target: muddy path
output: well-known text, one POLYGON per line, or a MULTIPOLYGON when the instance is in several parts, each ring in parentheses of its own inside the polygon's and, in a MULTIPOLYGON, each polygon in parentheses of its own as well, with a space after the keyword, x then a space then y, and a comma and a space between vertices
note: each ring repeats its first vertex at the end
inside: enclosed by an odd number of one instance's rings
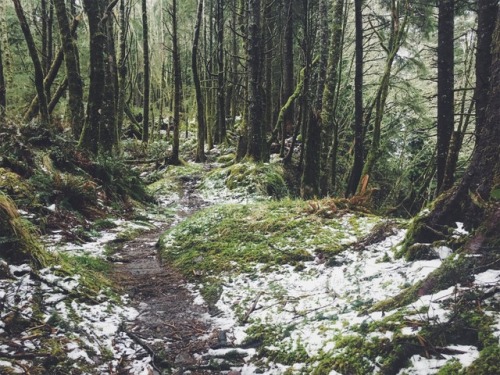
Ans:
POLYGON ((185 178, 176 216, 178 219, 171 223, 165 223, 125 243, 117 255, 121 261, 113 266, 112 278, 123 293, 129 295, 132 305, 140 313, 135 321, 124 328, 129 336, 143 347, 152 358, 152 365, 156 374, 160 374, 164 369, 174 374, 220 374, 229 372, 215 369, 202 354, 207 352, 210 348, 218 345, 219 335, 210 325, 207 305, 197 302, 185 279, 175 268, 168 264, 162 264, 158 255, 157 242, 162 233, 207 205, 195 192, 198 181, 185 178))

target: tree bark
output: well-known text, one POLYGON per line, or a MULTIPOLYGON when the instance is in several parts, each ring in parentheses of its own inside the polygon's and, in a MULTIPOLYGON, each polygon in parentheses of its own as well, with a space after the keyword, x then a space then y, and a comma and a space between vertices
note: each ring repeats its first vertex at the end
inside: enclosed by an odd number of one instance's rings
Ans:
POLYGON ((64 53, 64 60, 66 65, 66 69, 68 84, 68 102, 71 119, 70 120, 73 135, 75 139, 79 139, 83 126, 84 117, 83 98, 83 83, 80 74, 79 59, 77 45, 72 33, 68 17, 64 0, 54 0, 54 4, 60 32, 62 49, 64 53))
POLYGON ((223 0, 217 0, 216 3, 217 51, 217 125, 215 131, 214 142, 217 144, 223 142, 226 136, 225 106, 225 94, 224 63, 224 21, 223 0))
POLYGON ((438 94, 437 144, 437 157, 436 161, 437 169, 437 186, 436 190, 439 195, 443 190, 443 184, 445 175, 446 163, 451 138, 454 128, 454 22, 454 0, 439 0, 438 33, 438 94))
POLYGON ((172 0, 172 47, 173 59, 174 81, 174 97, 173 120, 174 125, 173 138, 173 150, 170 162, 173 164, 180 164, 179 155, 179 138, 181 97, 181 76, 180 57, 178 45, 178 35, 177 0, 172 0))
POLYGON ((148 26, 147 7, 147 0, 142 0, 143 44, 144 79, 143 94, 143 142, 147 143, 149 140, 149 117, 150 95, 150 71, 149 48, 148 26))
POLYGON ((336 168, 336 158, 338 143, 338 127, 335 122, 335 100, 339 80, 339 64, 341 56, 342 47, 344 0, 336 0, 334 8, 333 25, 327 70, 326 82, 323 93, 323 104, 321 116, 322 118, 322 146, 321 165, 320 188, 323 195, 327 195, 335 181, 334 177, 336 168))
POLYGON ((119 29, 119 51, 118 74, 118 92, 117 115, 117 135, 118 139, 121 139, 123 129, 123 125, 125 113, 126 100, 127 72, 127 53, 126 48, 128 28, 128 16, 126 4, 127 0, 120 0, 119 11, 119 20, 120 24, 119 29))
POLYGON ((36 46, 24 13, 23 9, 19 0, 13 0, 17 16, 21 26, 34 67, 35 77, 35 85, 38 97, 40 113, 41 115, 41 125, 47 128, 50 124, 50 119, 48 111, 48 104, 45 90, 43 69, 39 58, 36 46))
POLYGON ((1 44, 0 45, 0 122, 3 122, 5 118, 6 108, 6 87, 4 74, 3 59, 3 50, 1 44))
POLYGON ((355 113, 354 136, 354 159, 350 174, 349 180, 346 192, 346 196, 351 196, 356 193, 358 184, 362 173, 364 153, 363 144, 363 70, 363 35, 362 12, 362 0, 355 0, 355 27, 356 31, 355 50, 356 61, 355 66, 355 113))
POLYGON ((479 134, 480 130, 483 126, 485 122, 486 109, 489 99, 488 95, 490 87, 490 68, 492 60, 491 49, 493 31, 495 26, 495 20, 499 5, 497 0, 480 0, 478 3, 478 24, 477 41, 476 64, 476 82, 475 95, 476 117, 476 134, 479 134))
MULTIPOLYGON (((305 102, 308 113, 308 118, 305 137, 304 138, 304 163, 301 178, 300 194, 302 198, 307 199, 319 196, 320 192, 319 185, 320 180, 321 144, 321 115, 323 99, 322 94, 324 90, 328 57, 328 27, 327 18, 328 8, 326 0, 320 0, 318 9, 319 17, 318 32, 319 36, 320 50, 317 64, 316 89, 315 97, 311 97, 311 90, 306 91, 306 98, 305 102)), ((305 87, 309 87, 308 76, 312 76, 312 39, 311 26, 307 20, 304 33, 306 39, 303 44, 305 50, 307 66, 305 87)), ((305 6, 306 20, 314 11, 310 3, 306 0, 305 6)))
POLYGON ((263 140, 263 122, 262 99, 261 84, 262 86, 262 46, 261 13, 261 0, 248 0, 249 7, 247 52, 248 56, 248 64, 247 68, 248 74, 248 144, 246 157, 257 162, 264 160, 263 140))
MULTIPOLYGON (((283 81, 281 99, 282 103, 287 103, 289 99, 294 93, 294 69, 293 34, 294 16, 292 6, 293 2, 290 0, 285 8, 285 25, 283 33, 284 46, 283 47, 283 81)), ((286 139, 293 131, 294 105, 292 101, 282 115, 283 119, 281 130, 281 139, 280 156, 285 157, 285 143, 286 139)))
POLYGON ((203 0, 198 0, 197 15, 194 33, 192 51, 192 68, 193 80, 195 87, 197 110, 197 141, 196 162, 204 162, 205 160, 204 144, 205 138, 205 130, 206 126, 205 121, 204 104, 198 70, 198 48, 201 24, 203 12, 203 0))
POLYGON ((117 68, 114 44, 113 19, 112 10, 119 0, 103 0, 97 1, 85 0, 83 4, 88 17, 90 46, 90 81, 87 108, 87 114, 80 140, 79 145, 95 154, 101 153, 110 154, 117 145, 117 122, 116 117, 117 95, 117 68))

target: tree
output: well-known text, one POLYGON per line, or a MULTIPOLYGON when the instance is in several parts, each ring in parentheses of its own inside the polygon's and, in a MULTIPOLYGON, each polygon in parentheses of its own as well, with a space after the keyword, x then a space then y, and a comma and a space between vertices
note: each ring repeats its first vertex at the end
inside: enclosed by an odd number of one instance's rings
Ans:
POLYGON ((83 5, 88 18, 90 46, 90 80, 87 107, 87 114, 80 140, 79 145, 95 154, 102 153, 111 153, 113 145, 116 141, 116 87, 113 87, 116 78, 114 64, 112 29, 112 8, 117 4, 117 0, 110 2, 103 0, 96 1, 84 0, 83 5))
MULTIPOLYGON (((471 162, 459 183, 441 195, 435 202, 432 210, 428 213, 417 218, 407 236, 405 245, 421 242, 430 242, 447 237, 447 227, 458 221, 463 221, 468 229, 473 229, 482 226, 480 233, 474 240, 474 246, 479 249, 493 238, 498 245, 500 214, 500 205, 498 199, 498 195, 500 191, 500 156, 498 152, 498 146, 500 142, 500 90, 500 10, 496 11, 495 28, 492 34, 490 73, 491 77, 488 92, 488 104, 485 111, 483 126, 478 131, 476 142, 471 162)), ((489 33, 491 29, 482 19, 479 23, 478 33, 489 33)), ((487 0, 480 0, 478 5, 483 6, 487 0)), ((482 54, 478 53, 476 58, 481 58, 482 54)), ((483 13, 481 17, 487 16, 483 13)))
POLYGON ((68 17, 64 0, 54 0, 54 5, 59 26, 62 48, 64 55, 64 59, 66 67, 66 74, 68 82, 68 94, 69 98, 68 102, 69 106, 71 127, 73 132, 73 136, 78 140, 83 128, 84 113, 83 102, 83 83, 80 75, 79 58, 78 50, 76 42, 71 31, 70 23, 68 17))
POLYGON ((192 64, 193 82, 195 86, 196 101, 197 107, 197 121, 198 125, 197 130, 197 142, 196 161, 201 162, 205 161, 205 157, 204 146, 206 126, 205 120, 204 105, 200 80, 198 70, 198 48, 201 23, 203 12, 203 0, 199 0, 198 4, 196 22, 194 32, 192 51, 192 64))
POLYGON ((437 169, 437 193, 442 192, 446 166, 451 137, 454 129, 454 23, 454 0, 439 0, 438 31, 438 93, 437 146, 437 157, 436 161, 437 169))
POLYGON ((475 104, 476 110, 476 132, 479 133, 485 122, 485 114, 488 103, 491 73, 490 68, 492 60, 491 48, 493 31, 495 26, 495 20, 499 5, 497 0, 484 0, 478 2, 478 24, 477 39, 476 72, 475 104))
POLYGON ((355 56, 356 60, 355 69, 355 82, 354 86, 355 96, 355 112, 354 135, 354 159, 351 170, 348 184, 346 192, 346 196, 350 196, 356 193, 359 181, 362 173, 364 155, 363 138, 363 33, 362 10, 363 0, 355 0, 355 28, 356 32, 355 41, 355 56))
POLYGON ((3 59, 3 50, 1 44, 0 45, 0 122, 4 121, 6 109, 6 90, 4 74, 3 59))
POLYGON ((312 28, 309 18, 314 11, 309 1, 304 0, 305 20, 304 30, 305 39, 303 43, 304 53, 306 56, 306 70, 305 95, 304 99, 305 109, 308 113, 308 118, 304 140, 304 161, 302 173, 300 190, 302 198, 311 198, 315 196, 319 196, 320 191, 319 186, 320 173, 321 137, 321 127, 322 95, 324 90, 328 57, 328 18, 327 20, 328 8, 326 0, 319 1, 319 7, 318 11, 319 15, 318 29, 319 39, 319 58, 317 63, 316 88, 315 93, 310 85, 312 73, 312 28))
POLYGON ((264 130, 262 104, 262 94, 261 89, 263 72, 262 69, 262 48, 261 11, 261 0, 249 0, 248 5, 248 12, 249 16, 248 21, 248 37, 247 46, 248 64, 247 68, 248 74, 248 136, 247 157, 257 162, 264 160, 264 130))
POLYGON ((172 156, 170 162, 173 164, 180 164, 179 153, 179 137, 180 119, 181 97, 181 67, 178 40, 178 23, 177 0, 172 0, 172 7, 171 11, 172 23, 172 53, 173 63, 174 85, 173 124, 174 128, 172 156))
MULTIPOLYGON (((291 0, 284 6, 285 16, 285 25, 283 31, 283 70, 282 99, 280 100, 285 104, 294 92, 294 53, 293 49, 294 45, 294 24, 293 1, 291 0)), ((283 120, 281 130, 281 139, 280 156, 285 157, 285 141, 288 135, 292 133, 293 129, 294 109, 294 105, 292 102, 286 109, 283 115, 283 120)))
POLYGON ((225 76, 224 71, 225 67, 224 60, 224 4, 223 0, 216 0, 216 22, 217 44, 217 121, 217 125, 215 131, 215 144, 224 141, 226 134, 226 128, 225 97, 225 76))
POLYGON ((148 27, 147 4, 147 0, 142 0, 142 15, 143 37, 143 65, 144 69, 143 104, 143 142, 147 143, 149 139, 149 117, 150 95, 150 70, 149 47, 148 27))
POLYGON ((336 115, 336 109, 335 98, 338 97, 339 71, 340 70, 339 63, 341 58, 342 48, 344 0, 336 0, 334 7, 333 26, 327 69, 327 75, 323 94, 322 119, 322 146, 321 165, 320 188, 323 195, 327 195, 332 187, 335 183, 335 178, 337 165, 338 135, 338 126, 335 119, 336 115))
POLYGON ((130 8, 127 0, 120 0, 119 11, 119 50, 118 73, 118 92, 117 115, 117 135, 119 140, 122 134, 125 111, 126 101, 127 73, 127 39, 129 27, 129 20, 130 8))
POLYGON ((39 109, 41 116, 41 125, 45 127, 49 126, 50 122, 47 99, 44 82, 44 76, 42 66, 39 58, 37 49, 21 4, 19 0, 13 0, 14 5, 19 22, 24 35, 29 52, 32 60, 35 73, 35 77, 34 81, 38 97, 39 109))

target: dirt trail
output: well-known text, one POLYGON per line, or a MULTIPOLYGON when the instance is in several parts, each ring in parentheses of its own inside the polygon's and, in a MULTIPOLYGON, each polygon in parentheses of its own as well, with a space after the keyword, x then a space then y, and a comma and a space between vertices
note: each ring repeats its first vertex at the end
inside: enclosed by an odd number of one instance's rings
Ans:
MULTIPOLYGON (((193 296, 186 286, 186 282, 180 273, 169 265, 160 263, 156 246, 159 236, 176 222, 170 225, 166 224, 142 234, 133 240, 126 242, 119 254, 123 259, 123 263, 117 263, 114 268, 113 277, 119 287, 130 296, 132 305, 141 313, 134 323, 126 329, 130 337, 143 346, 153 357, 155 372, 159 373, 164 369, 172 369, 174 374, 184 374, 187 370, 191 374, 217 374, 228 373, 217 371, 199 359, 199 354, 206 352, 217 339, 217 332, 213 332, 206 318, 208 310, 206 305, 195 304, 193 296)), ((185 218, 204 206, 205 202, 194 193, 197 181, 186 179, 183 183, 184 187, 177 215, 185 218)))

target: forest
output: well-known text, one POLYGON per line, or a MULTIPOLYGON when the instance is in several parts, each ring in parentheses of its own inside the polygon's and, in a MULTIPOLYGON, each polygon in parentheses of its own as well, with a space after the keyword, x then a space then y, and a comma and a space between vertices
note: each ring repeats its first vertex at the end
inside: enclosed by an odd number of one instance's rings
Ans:
POLYGON ((0 374, 160 374, 471 375, 500 375, 500 61, 500 8, 496 0, 0 0, 0 374))

